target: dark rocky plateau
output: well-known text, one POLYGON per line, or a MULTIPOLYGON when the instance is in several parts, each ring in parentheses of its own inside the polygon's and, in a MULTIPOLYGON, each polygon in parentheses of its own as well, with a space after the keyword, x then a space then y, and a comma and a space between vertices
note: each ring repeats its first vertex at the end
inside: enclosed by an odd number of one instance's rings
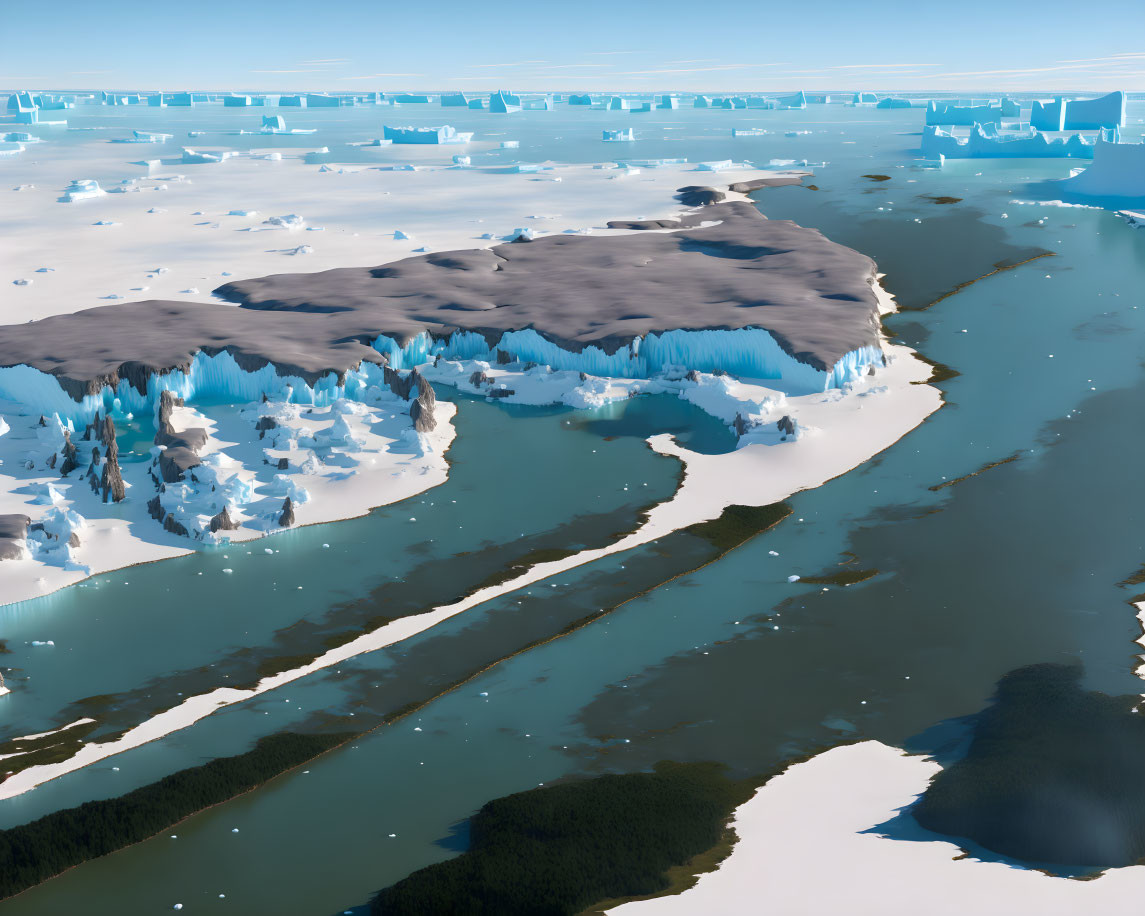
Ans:
MULTIPOLYGON (((273 364, 281 375, 296 375, 312 383, 331 371, 339 377, 365 360, 381 364, 386 359, 369 345, 380 334, 404 343, 424 331, 439 339, 459 330, 482 333, 493 347, 505 331, 531 328, 561 347, 575 352, 594 345, 611 354, 650 332, 680 329, 765 328, 789 355, 820 370, 829 370, 847 351, 879 344, 874 264, 869 258, 789 221, 768 220, 750 202, 714 202, 684 217, 678 230, 595 237, 554 234, 525 244, 507 243, 488 249, 428 253, 373 268, 346 268, 306 274, 283 274, 229 283, 214 292, 237 305, 153 300, 110 305, 22 324, 0 326, 0 367, 26 364, 52 375, 75 400, 124 379, 143 392, 150 374, 188 368, 195 354, 228 351, 245 370, 273 364)), ((723 193, 711 188, 687 188, 687 199, 718 199, 723 193)))

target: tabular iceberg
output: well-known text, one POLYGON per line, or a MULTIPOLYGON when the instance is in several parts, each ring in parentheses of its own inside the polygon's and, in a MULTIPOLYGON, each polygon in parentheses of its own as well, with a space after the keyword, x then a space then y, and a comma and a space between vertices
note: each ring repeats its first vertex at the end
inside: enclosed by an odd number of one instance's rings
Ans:
POLYGON ((1093 163, 1082 171, 1060 182, 1063 189, 1071 193, 1095 197, 1122 197, 1145 198, 1145 143, 1116 143, 1101 141, 1093 147, 1093 163))
POLYGON ((436 127, 397 127, 383 126, 383 138, 395 144, 420 144, 425 145, 466 144, 472 141, 473 132, 459 132, 449 124, 436 127))
POLYGON ((490 95, 489 100, 489 111, 492 113, 509 113, 521 111, 521 101, 519 96, 500 90, 490 95))
POLYGON ((1126 115, 1126 97, 1124 92, 1116 91, 1095 99, 1069 100, 1060 97, 1050 102, 1035 101, 1031 106, 1030 126, 1047 131, 1078 130, 1092 130, 1104 128, 1117 128, 1125 125, 1126 115))

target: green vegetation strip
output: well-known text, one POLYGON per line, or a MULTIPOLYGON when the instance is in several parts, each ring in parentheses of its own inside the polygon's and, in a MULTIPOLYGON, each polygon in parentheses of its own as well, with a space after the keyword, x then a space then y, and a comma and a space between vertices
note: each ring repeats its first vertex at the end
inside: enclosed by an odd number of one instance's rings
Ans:
MULTIPOLYGON (((409 715, 509 659, 581 629, 653 589, 643 589, 615 605, 567 623, 557 633, 530 642, 455 680, 432 696, 405 705, 386 714, 375 728, 329 735, 283 733, 262 738, 251 752, 178 772, 118 798, 96 801, 51 814, 31 823, 0 831, 0 899, 16 894, 81 863, 139 842, 202 810, 223 803, 331 749, 409 715)), ((785 502, 761 507, 728 506, 719 518, 680 530, 703 539, 715 548, 715 554, 703 563, 665 578, 664 583, 692 573, 782 521, 793 511, 785 502)), ((581 907, 607 898, 658 892, 662 883, 682 889, 678 881, 701 868, 691 860, 717 862, 731 848, 721 823, 713 841, 658 868, 654 891, 624 889, 587 900, 581 907), (715 855, 717 846, 725 852, 715 855)), ((268 660, 268 672, 306 662, 307 656, 268 660)), ((746 784, 740 788, 750 796, 751 787, 746 784)), ((548 912, 534 909, 504 912, 548 912)), ((696 777, 701 783, 713 774, 696 777)), ((688 781, 679 776, 678 787, 688 781)), ((726 807, 729 813, 740 801, 726 807)))
POLYGON ((470 821, 471 848, 459 857, 424 868, 379 893, 371 907, 376 916, 441 913, 457 916, 520 916, 540 914, 572 916, 603 900, 659 894, 671 888, 670 870, 726 842, 727 823, 734 809, 748 800, 754 791, 753 784, 729 780, 717 763, 659 763, 652 773, 611 775, 535 789, 489 802, 470 821))
POLYGON ((722 553, 737 547, 752 537, 769 529, 791 514, 792 510, 788 504, 781 502, 759 507, 753 507, 734 505, 726 507, 717 519, 695 524, 681 530, 708 541, 722 553))
POLYGON ((0 745, 0 753, 5 759, 0 762, 0 770, 6 776, 31 766, 51 764, 66 760, 78 751, 82 746, 86 737, 99 728, 99 723, 94 721, 66 727, 51 734, 31 739, 13 739, 0 745))
POLYGON ((0 831, 0 899, 12 896, 89 859, 108 854, 148 838, 195 813, 240 795, 352 738, 355 734, 299 734, 286 732, 262 738, 251 751, 178 772, 117 798, 88 802, 77 807, 58 811, 32 822, 0 831))
POLYGON ((957 478, 933 485, 928 488, 931 491, 939 491, 977 476, 985 472, 1018 460, 1020 454, 1016 453, 1006 458, 992 462, 987 463, 975 471, 957 478))

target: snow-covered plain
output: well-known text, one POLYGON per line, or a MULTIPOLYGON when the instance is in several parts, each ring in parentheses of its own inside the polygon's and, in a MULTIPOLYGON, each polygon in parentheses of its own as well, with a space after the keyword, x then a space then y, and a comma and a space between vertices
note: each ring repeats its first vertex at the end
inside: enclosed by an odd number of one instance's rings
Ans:
MULTIPOLYGON (((126 163, 116 144, 94 143, 81 160, 52 158, 53 143, 43 143, 37 163, 22 160, 6 165, 0 200, 0 321, 25 321, 121 301, 156 299, 211 300, 211 291, 229 279, 382 264, 420 251, 491 247, 523 227, 537 234, 587 230, 606 235, 608 219, 669 218, 682 210, 672 195, 682 185, 706 183, 693 164, 644 169, 637 175, 585 165, 560 166, 538 174, 510 172, 507 168, 455 168, 449 156, 434 147, 403 147, 403 155, 419 169, 389 171, 363 164, 318 166, 287 150, 279 161, 243 155, 212 164, 183 164, 167 159, 151 169, 126 163), (78 172, 118 175, 134 182, 126 186, 100 181, 109 194, 72 203, 57 202, 78 172), (301 222, 273 220, 290 215, 301 217, 301 222), (14 285, 19 279, 34 279, 29 286, 14 285)), ((759 176, 758 171, 739 168, 720 173, 721 184, 759 176)))

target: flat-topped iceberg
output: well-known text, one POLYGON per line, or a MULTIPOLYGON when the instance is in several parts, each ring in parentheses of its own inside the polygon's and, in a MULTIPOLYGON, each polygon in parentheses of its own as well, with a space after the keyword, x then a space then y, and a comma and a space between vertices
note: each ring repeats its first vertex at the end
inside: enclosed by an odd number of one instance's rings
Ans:
POLYGON ((107 192, 102 189, 97 181, 93 179, 76 179, 63 191, 64 199, 68 202, 73 202, 105 196, 107 192))
POLYGON ((1048 102, 1036 101, 1031 104, 1030 125, 1042 131, 1087 130, 1124 127, 1126 121, 1126 97, 1124 92, 1116 91, 1097 98, 1068 100, 1061 97, 1048 102))
POLYGON ((435 127, 416 127, 412 126, 398 127, 383 126, 383 138, 395 144, 423 144, 427 145, 466 144, 472 141, 473 132, 459 132, 449 124, 435 127))
POLYGON ((1145 198, 1145 143, 1116 143, 1101 141, 1093 147, 1093 163, 1082 171, 1060 182, 1063 189, 1071 193, 1094 197, 1145 198))
POLYGON ((1001 105, 966 106, 956 103, 930 101, 926 109, 926 125, 972 126, 976 124, 1000 124, 1004 115, 1001 105))

